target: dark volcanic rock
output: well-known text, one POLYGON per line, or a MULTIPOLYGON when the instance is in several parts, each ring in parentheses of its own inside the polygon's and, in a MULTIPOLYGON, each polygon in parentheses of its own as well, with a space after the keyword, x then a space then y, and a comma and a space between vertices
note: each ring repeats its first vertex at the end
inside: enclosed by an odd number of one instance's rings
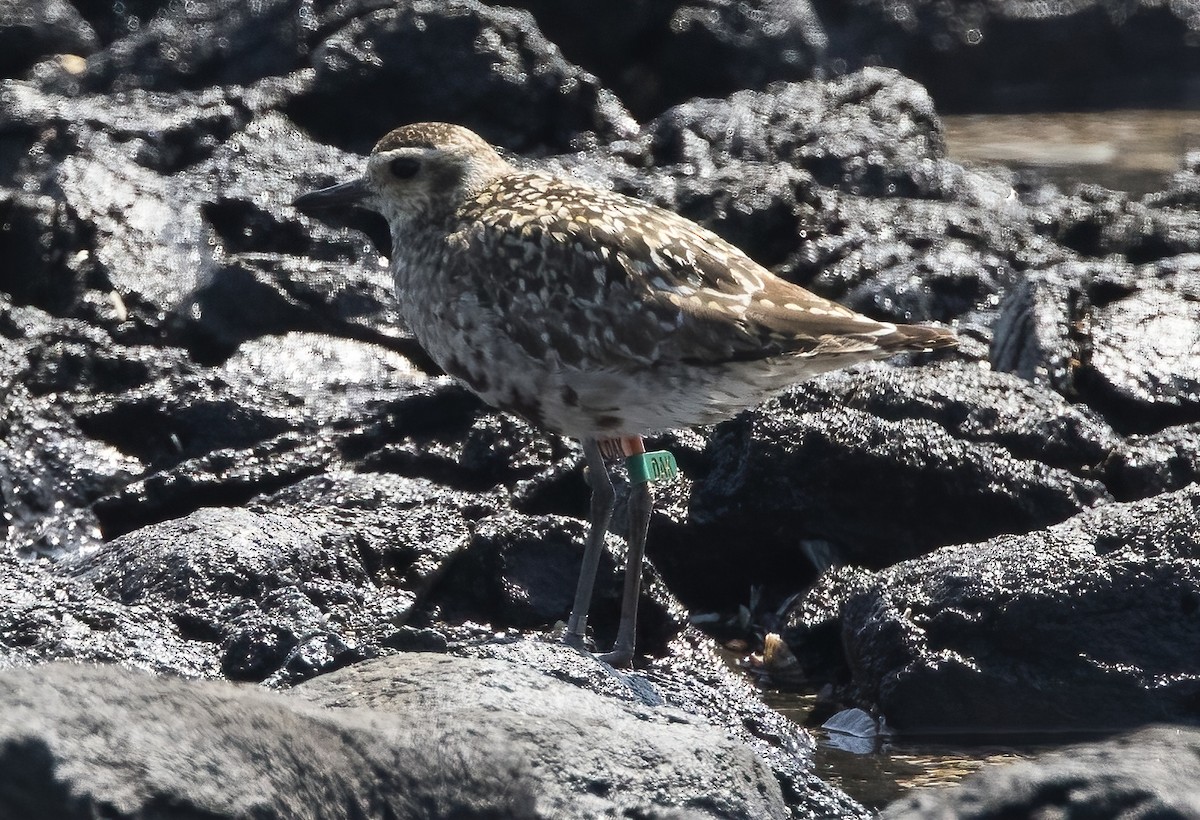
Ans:
POLYGON ((1075 746, 1019 763, 990 766, 949 788, 921 789, 892 804, 880 814, 881 820, 926 820, 930 818, 968 820, 1002 816, 1015 817, 1182 818, 1195 817, 1200 798, 1200 731, 1192 727, 1158 726, 1106 741, 1075 746))
POLYGON ((1105 467, 1107 476, 1106 482, 1116 497, 1122 500, 1134 500, 1200 483, 1200 423, 1166 428, 1159 432, 1142 436, 1131 436, 1119 446, 1105 467))
POLYGON ((426 379, 406 358, 364 343, 314 334, 295 333, 280 337, 266 337, 244 344, 235 355, 214 369, 188 366, 143 386, 82 404, 77 414, 78 424, 92 436, 162 468, 221 449, 245 448, 288 431, 307 432, 366 418, 381 411, 385 404, 416 392, 426 379))
POLYGON ((1049 227, 1058 242, 1086 257, 1102 257, 1118 254, 1134 264, 1148 263, 1196 251, 1200 244, 1200 217, 1195 210, 1200 199, 1193 190, 1189 196, 1177 188, 1162 195, 1151 194, 1137 201, 1124 192, 1112 191, 1099 186, 1080 186, 1072 197, 1061 197, 1049 210, 1049 227))
POLYGON ((809 79, 824 58, 825 35, 820 22, 807 0, 699 0, 678 4, 667 24, 669 35, 662 47, 655 73, 663 102, 673 104, 690 98, 723 96, 741 89, 759 89, 774 81, 809 79), (695 60, 697 53, 706 55, 704 60, 695 60))
POLYGON ((0 408, 0 540, 6 549, 26 556, 79 550, 99 539, 101 533, 91 504, 142 474, 146 466, 138 459, 87 435, 78 425, 66 396, 76 390, 85 393, 104 385, 136 386, 174 357, 169 349, 132 349, 114 345, 103 332, 82 322, 53 318, 35 307, 15 307, 0 295, 0 408))
POLYGON ((0 77, 13 77, 21 75, 40 58, 57 54, 86 55, 94 51, 98 44, 96 34, 70 3, 65 0, 3 0, 0 4, 0 77))
MULTIPOLYGON (((778 83, 761 92, 740 91, 725 99, 692 101, 673 108, 648 125, 637 143, 639 163, 671 171, 680 187, 673 208, 702 223, 718 214, 736 218, 739 211, 767 216, 778 207, 764 207, 758 201, 773 175, 800 187, 791 194, 797 204, 811 203, 813 183, 868 194, 893 194, 901 196, 936 196, 941 190, 945 170, 943 137, 940 123, 924 90, 891 71, 867 70, 831 83, 778 83), (733 187, 729 194, 713 200, 723 184, 733 187), (711 212, 698 211, 703 202, 711 212)), ((746 230, 747 240, 762 229, 746 230)))
MULTIPOLYGON (((169 348, 122 347, 102 337, 40 352, 31 382, 66 394, 36 398, 35 406, 56 407, 61 431, 41 447, 79 447, 82 452, 72 461, 82 470, 89 463, 82 454, 102 448, 125 461, 123 481, 108 480, 83 495, 109 538, 143 525, 186 514, 202 506, 240 504, 259 494, 345 463, 341 446, 419 392, 425 377, 400 355, 365 343, 310 334, 291 334, 283 337, 266 337, 246 344, 220 367, 204 368, 187 361, 182 350, 168 357, 169 348)), ((73 485, 81 489, 90 486, 76 479, 73 485)))
POLYGON ((491 141, 516 151, 544 150, 563 151, 591 135, 606 140, 634 134, 636 126, 617 98, 592 76, 564 60, 556 47, 542 36, 528 13, 489 6, 475 0, 415 0, 381 7, 368 6, 324 39, 312 54, 316 73, 308 90, 293 100, 287 109, 291 118, 325 141, 365 153, 378 137, 400 124, 427 120, 456 122, 472 128, 491 141))
POLYGON ((507 741, 491 730, 463 723, 437 723, 417 708, 399 716, 349 709, 322 709, 292 698, 226 683, 186 681, 112 667, 54 664, 43 668, 0 672, 0 816, 76 820, 105 816, 144 820, 166 817, 242 818, 363 817, 380 812, 400 820, 441 817, 484 818, 534 818, 537 786, 523 759, 512 754, 507 741))
POLYGON ((826 574, 793 619, 787 638, 801 652, 809 639, 825 642, 839 630, 853 690, 861 701, 878 709, 892 727, 906 733, 1035 732, 1112 729, 1162 720, 1194 722, 1200 719, 1200 664, 1195 654, 1178 651, 1200 639, 1200 486, 1130 504, 1107 504, 1047 529, 1024 535, 1001 536, 983 543, 948 547, 877 573, 841 568, 826 574))
POLYGON ((1044 3, 1003 0, 988 3, 921 0, 813 0, 813 5, 829 37, 828 59, 854 69, 865 64, 894 66, 927 86, 943 111, 1067 110, 1186 105, 1194 96, 1193 80, 1200 72, 1200 58, 1194 46, 1195 23, 1191 4, 1138 0, 1117 4, 1096 0, 1044 3))
POLYGON ((1070 263, 1030 276, 1012 290, 1001 309, 990 356, 994 367, 1052 387, 1069 398, 1089 404, 1121 432, 1150 433, 1168 425, 1200 421, 1200 255, 1188 254, 1137 267, 1112 262, 1070 263))
MULTIPOLYGON (((0 599, 5 605, 0 611, 0 668, 29 665, 62 658, 127 663, 144 668, 191 675, 216 675, 219 671, 211 648, 174 628, 164 628, 163 615, 153 604, 132 604, 110 599, 63 573, 62 569, 45 561, 19 561, 10 550, 0 551, 0 599)), ((69 546, 78 548, 80 539, 76 538, 69 546)))
MULTIPOLYGON (((389 422, 348 443, 348 451, 365 453, 362 458, 363 468, 425 478, 464 490, 481 491, 503 486, 512 489, 526 482, 540 482, 549 473, 557 474, 578 461, 578 449, 558 436, 534 429, 522 419, 492 410, 459 382, 443 377, 430 383, 428 388, 389 407, 389 422)), ((572 503, 572 513, 583 508, 572 503)))
POLYGON ((524 760, 538 784, 539 817, 660 816, 670 808, 686 808, 699 818, 790 818, 776 778, 760 758, 702 719, 668 705, 639 677, 615 672, 592 659, 560 645, 545 645, 533 661, 499 651, 480 659, 427 654, 399 656, 345 669, 305 684, 296 691, 318 705, 367 708, 381 714, 418 715, 429 724, 467 727, 507 738, 507 759, 524 760))
MULTIPOLYGON (((586 534, 586 525, 579 520, 550 516, 536 518, 512 513, 506 513, 478 521, 470 542, 456 558, 430 596, 424 616, 428 620, 456 623, 468 620, 521 629, 544 628, 566 619, 572 607, 586 534)), ((661 581, 650 563, 643 570, 643 594, 638 608, 638 651, 650 655, 665 655, 669 643, 686 624, 686 612, 661 581)), ((598 574, 589 619, 597 647, 607 650, 615 639, 619 618, 625 566, 625 541, 611 537, 598 574)))
POLYGON ((333 149, 315 144, 279 115, 253 113, 279 97, 270 89, 197 92, 177 95, 130 93, 117 105, 96 97, 72 99, 41 93, 28 86, 10 83, 0 89, 0 103, 13 117, 7 130, 14 143, 4 161, 12 164, 22 187, 46 192, 41 198, 13 194, 9 200, 10 221, 19 228, 0 240, 29 266, 29 276, 0 284, 17 298, 60 314, 81 316, 143 340, 164 332, 203 361, 220 361, 246 339, 293 330, 316 330, 363 337, 398 337, 389 279, 369 241, 303 218, 286 204, 297 193, 315 183, 297 179, 297 166, 326 179, 347 177, 353 160, 333 149), (327 262, 338 260, 336 273, 327 262))
MULTIPOLYGON (((882 366, 825 376, 794 388, 717 428, 709 445, 710 473, 698 479, 691 503, 693 522, 708 544, 738 544, 739 562, 796 585, 803 565, 801 545, 814 540, 832 544, 841 561, 880 567, 952 543, 1044 527, 1110 498, 1103 485, 1086 475, 1117 442, 1102 422, 1007 376, 985 372, 972 365, 947 364, 909 370, 882 366)), ((706 558, 689 556, 707 566, 720 552, 706 558)), ((729 581, 729 568, 713 574, 729 581)))
POLYGON ((469 537, 468 517, 476 517, 479 501, 421 481, 379 475, 338 474, 314 477, 242 508, 206 508, 179 519, 140 528, 115 540, 74 565, 73 574, 106 598, 128 605, 148 606, 159 613, 164 631, 204 643, 225 676, 241 680, 261 680, 274 674, 278 683, 306 677, 371 653, 388 634, 405 622, 453 554, 464 547, 469 537), (308 653, 314 640, 342 648, 312 664, 308 653))
POLYGON ((763 704, 759 693, 715 653, 711 642, 693 629, 688 629, 672 642, 667 655, 638 664, 635 671, 611 670, 544 640, 497 639, 465 643, 451 650, 456 656, 485 659, 531 667, 541 673, 599 695, 633 705, 687 713, 714 725, 730 739, 745 744, 753 754, 771 768, 790 804, 793 818, 859 817, 864 809, 816 777, 812 763, 813 739, 804 729, 763 704))
MULTIPOLYGON (((86 70, 62 85, 75 84, 85 92, 116 92, 138 88, 159 91, 192 90, 224 85, 247 85, 264 78, 283 75, 302 67, 319 23, 311 5, 297 0, 266 0, 252 4, 229 0, 189 0, 189 2, 163 2, 157 12, 126 32, 111 45, 88 60, 86 70)), ((135 11, 136 2, 119 4, 126 13, 135 11)))
POLYGON ((0 193, 0 254, 8 262, 0 273, 0 291, 8 295, 16 304, 34 305, 57 315, 68 315, 79 309, 88 280, 88 271, 83 264, 87 254, 86 229, 64 205, 48 196, 5 190, 0 193))
POLYGON ((939 192, 945 146, 941 123, 925 90, 893 71, 868 69, 832 82, 777 83, 762 91, 739 91, 723 99, 691 101, 672 108, 648 125, 636 144, 641 162, 659 168, 679 168, 681 177, 710 175, 714 169, 735 162, 787 165, 808 172, 818 184, 864 193, 930 196, 939 192))
POLYGON ((740 89, 760 89, 772 81, 809 79, 823 56, 826 35, 807 0, 754 0, 750 2, 727 0, 702 0, 698 2, 666 3, 644 0, 615 4, 604 0, 564 3, 553 0, 518 0, 511 4, 530 10, 546 34, 562 48, 567 56, 598 76, 622 98, 641 119, 658 115, 667 107, 695 97, 719 97, 740 89))
MULTIPOLYGON (((474 723, 493 717, 516 742, 563 753, 522 795, 648 817, 864 817, 863 809, 816 778, 811 741, 718 667, 708 641, 686 627, 676 596, 704 614, 750 603, 746 637, 817 575, 808 557, 883 566, 951 542, 970 542, 877 574, 840 567, 818 585, 793 623, 792 645, 808 670, 845 684, 837 691, 912 731, 1016 725, 1087 728, 1141 721, 1154 710, 1195 720, 1195 500, 1200 182, 1195 157, 1164 192, 1136 199, 1095 188, 1057 194, 1002 168, 963 168, 947 160, 941 123, 926 89, 893 70, 870 68, 813 83, 825 25, 844 35, 860 11, 926 14, 907 43, 924 43, 938 16, 1006 16, 1009 5, 848 2, 818 23, 805 0, 691 0, 669 3, 524 3, 543 19, 478 1, 79 0, 96 45, 30 41, 24 78, 0 83, 0 668, 69 657, 286 686, 401 648, 450 653, 366 669, 381 681, 370 697, 398 699, 401 680, 422 713, 461 699, 468 707, 454 734, 429 738, 457 762, 427 754, 412 795, 457 776, 459 738, 479 739, 482 779, 521 768, 474 723), (427 118, 463 122, 513 152, 516 164, 563 170, 694 217, 784 276, 879 318, 953 324, 963 344, 926 369, 867 368, 810 382, 715 430, 672 432, 648 442, 676 452, 687 479, 657 490, 636 672, 625 674, 526 634, 549 636, 572 602, 588 498, 577 445, 490 410, 440 373, 402 327, 387 262, 392 243, 382 220, 356 212, 311 218, 289 205, 296 193, 358 175, 371 144, 394 125, 427 118), (574 701, 620 713, 580 740, 574 701), (655 121, 635 124, 612 87, 655 121), (476 701, 505 707, 483 717, 476 701)), ((99 794, 113 780, 82 763, 107 729, 75 744, 1 747, 23 782, 46 782, 54 816, 223 812, 256 769, 220 770, 218 802, 131 790, 129 803, 99 794)), ((406 761, 362 754, 338 811, 409 816, 380 791, 402 783, 406 761)), ((338 762, 309 777, 307 763, 377 737, 304 713, 318 727, 273 787, 343 776, 338 762)), ((612 641, 624 550, 615 537, 602 563, 591 623, 599 645, 612 641)), ((282 813, 294 805, 266 789, 241 813, 282 813)), ((142 704, 132 690, 104 720, 131 725, 142 704)), ((178 759, 208 760, 176 732, 178 759)))

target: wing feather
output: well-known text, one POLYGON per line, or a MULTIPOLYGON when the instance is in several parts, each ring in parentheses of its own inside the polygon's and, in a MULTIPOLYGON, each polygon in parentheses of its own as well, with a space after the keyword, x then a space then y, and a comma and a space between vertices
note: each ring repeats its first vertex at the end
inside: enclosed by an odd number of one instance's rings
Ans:
POLYGON ((500 179, 480 202, 462 213, 463 232, 455 239, 476 246, 474 252, 490 255, 489 272, 501 271, 507 281, 481 282, 479 298, 505 301, 497 312, 507 331, 534 356, 557 355, 568 365, 584 361, 610 367, 648 367, 671 362, 714 364, 788 356, 879 351, 896 332, 896 325, 872 320, 776 277, 719 236, 673 213, 619 194, 539 174, 519 174, 500 179))

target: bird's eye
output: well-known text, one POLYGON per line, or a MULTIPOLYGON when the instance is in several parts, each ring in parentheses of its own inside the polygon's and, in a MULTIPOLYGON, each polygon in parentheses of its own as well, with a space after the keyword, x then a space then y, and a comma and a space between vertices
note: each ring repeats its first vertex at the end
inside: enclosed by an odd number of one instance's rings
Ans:
POLYGON ((398 179, 410 179, 416 175, 420 168, 420 164, 417 159, 409 157, 400 157, 393 159, 390 163, 390 170, 393 176, 398 179))

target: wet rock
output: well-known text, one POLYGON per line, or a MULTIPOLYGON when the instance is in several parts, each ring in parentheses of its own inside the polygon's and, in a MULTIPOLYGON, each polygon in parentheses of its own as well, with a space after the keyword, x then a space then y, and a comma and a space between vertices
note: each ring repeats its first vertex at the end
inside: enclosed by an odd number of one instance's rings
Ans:
POLYGON ((675 103, 691 98, 723 96, 739 89, 759 89, 774 81, 808 79, 824 58, 825 33, 808 0, 761 0, 751 3, 728 0, 700 0, 675 7, 668 24, 669 36, 664 45, 657 71, 664 101, 675 103), (707 60, 695 61, 695 54, 707 54, 707 60))
POLYGON ((1131 436, 1120 444, 1105 467, 1107 484, 1119 500, 1135 500, 1152 496, 1160 492, 1175 490, 1200 482, 1200 423, 1166 428, 1156 433, 1131 436))
POLYGON ((428 368, 428 357, 407 340, 396 311, 392 280, 380 253, 391 251, 386 229, 376 219, 355 217, 331 228, 301 214, 290 206, 291 199, 301 192, 361 173, 361 159, 314 142, 284 117, 274 112, 262 115, 231 137, 196 171, 207 194, 200 210, 205 228, 213 233, 221 265, 195 290, 179 313, 184 319, 177 329, 198 357, 220 361, 246 339, 293 330, 312 330, 389 344, 428 368), (346 227, 362 228, 368 239, 346 227))
POLYGON ((85 265, 87 254, 83 227, 63 205, 49 197, 5 190, 0 192, 0 253, 8 262, 0 276, 0 293, 7 294, 16 304, 33 305, 58 315, 71 315, 79 306, 89 273, 85 265))
POLYGON ((800 654, 809 638, 826 642, 832 628, 841 638, 852 689, 861 703, 876 708, 894 729, 909 733, 1045 732, 1114 729, 1163 720, 1196 721, 1200 670, 1194 657, 1177 649, 1197 641, 1200 630, 1200 488, 1194 486, 1135 503, 1103 505, 1050 528, 1023 535, 1002 535, 982 543, 949 547, 876 573, 843 567, 825 575, 793 619, 786 639, 800 654))
MULTIPOLYGON (((576 519, 534 519, 509 513, 479 521, 470 542, 449 568, 429 602, 435 609, 425 614, 427 619, 454 623, 469 620, 522 629, 547 628, 566 617, 570 610, 581 559, 585 526, 576 519)), ((606 579, 616 573, 610 561, 600 574, 606 579)))
POLYGON ((1165 207, 1160 206, 1153 195, 1137 201, 1125 193, 1093 185, 1079 187, 1073 196, 1060 198, 1055 208, 1048 209, 1049 226, 1058 242, 1086 257, 1103 257, 1118 253, 1133 264, 1147 263, 1195 251, 1200 244, 1200 219, 1193 208, 1177 200, 1164 202, 1165 207))
POLYGON ((286 432, 243 448, 218 449, 155 471, 127 484, 97 500, 92 508, 106 538, 114 538, 145 526, 184 516, 201 508, 241 505, 257 495, 276 491, 302 480, 345 465, 338 437, 326 430, 316 434, 309 432, 286 432))
MULTIPOLYGON (((0 609, 0 669, 67 658, 81 661, 120 662, 153 670, 188 675, 216 676, 219 670, 212 649, 173 628, 164 628, 163 614, 153 605, 124 603, 105 596, 65 574, 60 566, 47 560, 20 561, 10 549, 0 550, 0 598, 6 605, 0 609)), ((70 542, 71 549, 79 549, 80 538, 70 542)))
MULTIPOLYGON (((586 538, 586 525, 577 519, 554 517, 530 517, 511 512, 479 520, 467 547, 457 555, 429 599, 423 618, 427 621, 458 623, 467 620, 520 629, 545 628, 566 620, 571 611, 586 538)), ((658 577, 651 563, 644 566, 642 595, 638 609, 638 652, 654 655, 665 654, 669 643, 686 623, 687 613, 658 577)), ((610 537, 600 568, 588 618, 597 646, 606 651, 615 639, 619 619, 626 558, 624 540, 610 537)))
POLYGON ((925 818, 979 818, 1001 816, 1083 816, 1106 817, 1130 816, 1191 817, 1200 803, 1200 768, 1197 764, 1200 734, 1193 726, 1157 726, 1101 742, 1077 745, 1018 763, 991 766, 946 789, 920 789, 886 807, 879 816, 883 820, 899 820, 925 818))
MULTIPOLYGON (((100 539, 99 525, 91 504, 145 472, 143 462, 85 434, 71 411, 71 395, 77 390, 85 393, 102 385, 136 385, 154 369, 142 351, 122 350, 99 331, 81 322, 54 318, 34 307, 17 307, 0 298, 0 383, 0 544, 22 556, 57 554, 82 548, 100 539)), ((154 352, 163 360, 172 358, 169 351, 161 349, 154 352)))
POLYGON ((550 0, 515 0, 508 5, 530 11, 542 32, 563 51, 564 56, 600 78, 606 86, 613 89, 639 120, 654 116, 663 110, 658 101, 658 84, 661 80, 652 64, 668 28, 668 22, 675 5, 654 0, 630 0, 619 7, 604 0, 582 0, 568 4, 550 0))
POLYGON ((162 631, 199 642, 226 676, 260 681, 273 674, 278 685, 370 655, 386 635, 405 622, 452 556, 469 542, 469 518, 478 517, 479 500, 419 481, 381 475, 331 474, 304 480, 241 508, 212 507, 128 533, 74 563, 71 573, 102 596, 129 606, 149 606, 160 615, 162 631))
POLYGON ((894 66, 927 86, 943 111, 1066 110, 1107 107, 1177 105, 1190 97, 1189 79, 1200 73, 1200 60, 1192 48, 1193 25, 1188 7, 1141 0, 1117 7, 1097 0, 1032 5, 1018 0, 987 3, 932 3, 915 0, 882 3, 878 0, 813 0, 813 5, 829 36, 828 60, 854 68, 866 64, 894 66))
POLYGON ((729 567, 730 549, 737 544, 738 564, 760 568, 756 583, 762 583, 768 567, 771 583, 800 587, 813 574, 800 546, 809 540, 831 543, 842 561, 878 567, 954 542, 1047 526, 1111 497, 1099 481, 1085 476, 1117 441, 1103 423, 1008 377, 967 365, 944 364, 922 368, 873 367, 825 376, 795 387, 716 429, 709 446, 712 471, 698 478, 691 502, 692 525, 711 551, 688 557, 725 584, 751 571, 729 567))
POLYGON ((646 684, 561 645, 546 644, 538 664, 500 658, 468 658, 429 654, 401 656, 358 665, 309 682, 295 690, 313 703, 401 715, 418 714, 431 725, 467 726, 507 738, 506 758, 524 760, 537 783, 539 818, 562 815, 587 818, 626 815, 657 817, 672 809, 684 809, 701 818, 784 818, 790 815, 775 777, 760 758, 703 719, 661 702, 646 702, 646 684), (594 693, 584 681, 601 678, 604 688, 594 693))
MULTIPOLYGON (((134 164, 110 138, 98 133, 85 150, 73 151, 49 170, 50 178, 39 178, 39 186, 53 186, 57 191, 55 208, 71 214, 69 223, 54 222, 53 241, 39 243, 51 247, 80 248, 68 257, 72 262, 80 258, 88 267, 84 275, 120 293, 137 311, 142 300, 152 303, 151 311, 176 308, 201 277, 205 261, 211 261, 193 200, 183 197, 157 174, 134 164)), ((64 272, 61 260, 43 257, 44 263, 32 272, 59 278, 73 275, 69 268, 64 272)), ((20 90, 10 85, 8 91, 20 90)))
MULTIPOLYGON (((247 85, 266 77, 283 75, 304 66, 305 57, 319 25, 311 5, 295 0, 268 0, 251 6, 231 0, 196 0, 186 3, 164 3, 139 19, 137 26, 129 29, 127 16, 125 34, 88 60, 86 68, 74 81, 82 91, 111 93, 139 89, 159 91, 194 90, 219 85, 247 85)), ((125 12, 136 12, 137 2, 125 12)))
POLYGON ((0 239, 32 273, 1 285, 21 301, 121 327, 127 319, 190 349, 201 361, 220 361, 246 339, 295 330, 317 330, 355 336, 398 337, 389 276, 372 245, 361 237, 305 219, 289 206, 292 196, 325 180, 348 177, 358 160, 314 143, 278 114, 254 114, 281 99, 279 88, 216 90, 175 95, 131 93, 118 105, 99 97, 71 99, 12 82, 0 88, 0 105, 11 114, 9 151, 0 150, 0 164, 11 163, 22 187, 45 192, 41 197, 8 194, 7 219, 15 227, 0 239), (105 296, 97 309, 86 301, 92 291, 105 296), (298 179, 295 168, 306 168, 314 177, 298 179))
POLYGON ((1075 263, 1057 267, 1029 277, 1010 293, 1002 307, 991 352, 992 366, 1050 386, 1069 398, 1083 402, 1101 413, 1117 430, 1127 433, 1150 433, 1168 426, 1200 420, 1200 326, 1199 255, 1189 254, 1138 267, 1113 262, 1075 263))
POLYGON ((807 172, 818 184, 870 193, 929 196, 939 189, 945 147, 941 124, 925 90, 895 72, 869 68, 829 83, 777 83, 762 91, 739 91, 724 99, 691 101, 672 108, 647 126, 636 144, 642 162, 662 169, 680 165, 702 178, 729 161, 786 165, 807 172))
POLYGON ((5 0, 0 5, 0 56, 0 76, 9 77, 20 76, 40 58, 55 54, 85 55, 94 51, 98 45, 96 34, 70 3, 60 0, 5 0))
POLYGON ((1159 208, 1194 209, 1200 201, 1200 150, 1188 150, 1182 158, 1179 170, 1172 174, 1164 190, 1146 195, 1141 201, 1150 207, 1159 208))
POLYGON ((77 3, 80 12, 95 31, 103 44, 110 44, 115 40, 142 29, 170 0, 124 0, 120 5, 108 4, 77 3))
POLYGON ((1200 253, 1171 259, 1129 275, 1098 277, 1090 283, 1092 302, 1088 323, 1090 355, 1075 381, 1086 400, 1124 429, 1141 432, 1159 425, 1200 421, 1200 253))
POLYGON ((416 391, 426 378, 401 356, 363 343, 308 334, 292 334, 281 337, 266 337, 243 346, 236 355, 215 369, 188 365, 147 385, 83 403, 77 414, 78 425, 91 435, 162 469, 218 450, 243 448, 266 441, 287 431, 312 433, 322 428, 370 417, 390 402, 416 391))
POLYGON ((668 655, 649 662, 643 673, 658 695, 670 705, 704 717, 747 746, 770 766, 779 781, 794 816, 819 818, 838 817, 853 818, 865 813, 864 809, 840 791, 819 778, 813 768, 812 753, 814 742, 810 735, 796 723, 763 704, 760 692, 737 673, 715 651, 712 642, 690 627, 672 641, 668 655))
POLYGON ((946 430, 960 440, 999 445, 1021 461, 1039 461, 1081 477, 1097 477, 1099 467, 1122 442, 1101 417, 1087 408, 1075 405, 1008 374, 997 373, 979 365, 948 362, 917 368, 875 367, 880 382, 866 390, 854 371, 838 371, 803 385, 796 407, 817 411, 826 406, 843 404, 885 419, 898 418, 920 408, 926 416, 935 417, 946 430))
POLYGON ((807 0, 772 0, 734 3, 722 0, 682 3, 631 2, 618 7, 606 2, 557 3, 552 0, 519 0, 513 4, 531 11, 542 29, 572 60, 601 77, 642 120, 658 115, 669 106, 694 97, 719 97, 740 89, 760 89, 772 81, 809 79, 823 56, 825 41, 823 29, 807 0), (705 54, 705 60, 696 61, 696 54, 705 54))
POLYGON ((364 468, 422 477, 465 490, 483 491, 501 487, 512 491, 529 482, 540 483, 571 468, 578 463, 578 448, 561 437, 535 429, 522 419, 492 410, 462 385, 446 376, 430 382, 428 389, 390 407, 389 422, 351 443, 348 449, 367 451, 361 460, 364 468))
POLYGON ((397 353, 360 342, 317 334, 292 333, 281 337, 263 337, 239 346, 238 351, 214 371, 217 379, 227 384, 245 383, 256 386, 263 395, 281 395, 293 406, 295 414, 322 425, 365 416, 370 406, 388 403, 413 392, 426 381, 426 375, 397 353))
POLYGON ((561 151, 595 138, 607 140, 632 134, 637 126, 616 97, 589 74, 564 60, 556 47, 544 38, 527 12, 491 7, 475 0, 455 0, 450 3, 416 0, 384 7, 366 6, 322 38, 311 57, 316 73, 309 90, 293 99, 286 110, 291 118, 324 141, 365 153, 381 135, 402 123, 431 120, 456 122, 472 128, 489 140, 516 151, 544 150, 561 151))
POLYGON ((144 524, 183 514, 205 504, 234 504, 341 462, 336 442, 361 425, 386 416, 394 402, 415 392, 426 377, 390 347, 398 347, 380 332, 372 339, 386 346, 302 332, 248 342, 221 367, 206 368, 193 363, 182 349, 147 342, 142 332, 106 320, 98 327, 75 319, 56 319, 34 308, 0 302, 1 341, 13 377, 3 391, 7 435, 0 448, 5 452, 3 506, 7 542, 20 551, 50 553, 69 543, 85 544, 99 537, 98 524, 110 538, 144 524))
POLYGON ((191 197, 181 197, 178 187, 156 173, 130 162, 124 151, 105 134, 96 133, 86 150, 66 158, 57 168, 55 182, 79 219, 88 224, 96 237, 95 262, 103 268, 114 288, 122 294, 136 295, 156 306, 175 307, 184 303, 185 297, 212 273, 215 259, 199 216, 198 203, 191 197))
POLYGON ((1028 275, 1015 283, 1005 297, 994 326, 989 358, 992 368, 1000 372, 1013 373, 1033 383, 1050 387, 1067 396, 1074 396, 1073 383, 1078 345, 1074 337, 1079 334, 1074 324, 1082 309, 1078 283, 1086 280, 1088 267, 1081 263, 1069 263, 1044 274, 1028 275), (1066 275, 1053 275, 1061 269, 1066 275))
POLYGON ((214 818, 352 817, 381 811, 394 818, 461 817, 541 818, 535 809, 537 786, 524 760, 511 754, 506 741, 490 730, 462 723, 437 724, 416 708, 401 716, 358 709, 323 709, 293 698, 223 683, 178 680, 115 667, 56 664, 34 669, 3 672, 0 682, 0 814, 11 817, 52 817, 74 820, 106 815, 138 820, 186 814, 214 818))

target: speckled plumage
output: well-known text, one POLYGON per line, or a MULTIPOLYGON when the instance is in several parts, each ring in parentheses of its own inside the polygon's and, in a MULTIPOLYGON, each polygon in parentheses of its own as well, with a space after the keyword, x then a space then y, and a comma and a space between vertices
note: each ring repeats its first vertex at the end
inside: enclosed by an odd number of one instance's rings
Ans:
MULTIPOLYGON (((604 457, 643 452, 642 433, 722 420, 794 382, 827 370, 905 350, 924 350, 953 344, 953 335, 942 329, 877 322, 779 279, 713 233, 673 213, 574 181, 515 169, 478 136, 459 126, 426 122, 394 130, 375 145, 362 178, 299 197, 296 205, 362 204, 380 211, 389 221, 393 239, 391 264, 403 315, 416 338, 436 362, 494 406, 523 415, 539 426, 580 439, 592 489, 591 524, 572 611, 563 638, 568 644, 584 646, 589 605, 615 498, 604 457)), ((615 665, 629 664, 633 655, 641 565, 653 496, 646 482, 634 482, 628 504, 630 536, 620 624, 613 651, 601 657, 615 665)))
POLYGON ((717 235, 671 212, 578 182, 513 168, 477 135, 453 125, 422 124, 396 129, 376 144, 365 179, 375 187, 371 203, 388 218, 393 234, 392 265, 403 314, 415 336, 440 366, 466 383, 488 403, 522 415, 538 425, 569 436, 628 436, 722 420, 792 383, 824 371, 906 350, 928 349, 951 343, 952 335, 939 329, 879 323, 777 278, 717 235), (399 157, 416 159, 421 169, 411 181, 390 179, 389 163, 399 157))

